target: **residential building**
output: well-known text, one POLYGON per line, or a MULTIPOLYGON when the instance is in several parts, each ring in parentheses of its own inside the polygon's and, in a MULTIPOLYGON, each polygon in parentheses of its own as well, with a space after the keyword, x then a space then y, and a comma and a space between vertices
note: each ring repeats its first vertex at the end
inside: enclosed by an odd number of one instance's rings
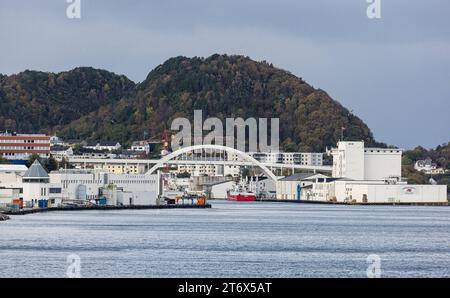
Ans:
POLYGON ((114 174, 144 174, 147 170, 148 172, 148 166, 147 166, 143 164, 124 164, 106 163, 102 163, 100 164, 96 163, 91 166, 93 170, 106 172, 114 174))
POLYGON ((89 143, 88 144, 84 146, 84 148, 99 151, 115 151, 120 149, 121 148, 121 144, 119 142, 109 141, 103 141, 99 142, 89 143))
POLYGON ((62 161, 62 159, 66 159, 66 160, 72 156, 73 156, 73 151, 72 147, 67 146, 55 145, 50 148, 50 155, 58 161, 62 161))
POLYGON ((60 138, 55 135, 56 136, 51 136, 50 138, 50 142, 51 146, 64 146, 66 145, 64 141, 60 138))
POLYGON ((438 168, 437 164, 432 162, 432 158, 428 158, 424 160, 419 160, 415 162, 414 166, 415 170, 422 172, 429 175, 435 175, 444 174, 447 172, 442 168, 438 168))
POLYGON ((288 165, 296 165, 319 166, 323 166, 323 153, 319 153, 309 152, 310 153, 302 152, 268 152, 270 153, 262 152, 250 152, 248 154, 257 160, 263 163, 282 163, 288 165))
POLYGON ((131 146, 131 150, 134 151, 144 152, 147 154, 149 154, 150 150, 150 144, 146 141, 134 141, 131 146))
POLYGON ((34 154, 38 155, 42 158, 48 158, 50 155, 50 137, 43 134, 22 134, 10 133, 6 132, 0 134, 0 155, 4 158, 10 160, 14 160, 23 161, 28 160, 30 156, 34 154))

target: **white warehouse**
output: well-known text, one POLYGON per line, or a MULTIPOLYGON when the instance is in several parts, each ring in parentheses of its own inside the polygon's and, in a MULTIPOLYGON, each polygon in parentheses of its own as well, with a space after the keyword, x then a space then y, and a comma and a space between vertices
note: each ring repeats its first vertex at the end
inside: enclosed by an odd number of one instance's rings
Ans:
POLYGON ((49 174, 51 184, 61 185, 62 195, 66 200, 97 200, 103 197, 108 199, 108 205, 155 205, 159 191, 159 182, 158 175, 136 174, 114 174, 89 170, 62 170, 58 171, 54 171, 49 174))
POLYGON ((18 204, 22 207, 39 207, 43 208, 61 206, 62 202, 71 203, 94 203, 102 205, 156 205, 160 186, 157 174, 150 175, 146 174, 115 174, 92 170, 60 170, 47 173, 40 163, 36 160, 28 169, 24 166, 7 165, 0 167, 0 207, 18 204))
POLYGON ((281 179, 277 182, 277 198, 283 200, 297 200, 350 203, 389 204, 401 203, 410 204, 447 204, 447 185, 410 185, 401 178, 401 170, 402 150, 392 148, 364 148, 364 142, 360 142, 338 142, 338 148, 330 150, 333 157, 332 177, 313 175, 298 174, 281 179))
POLYGON ((401 168, 402 150, 390 148, 364 148, 364 142, 360 141, 358 142, 338 142, 338 148, 330 150, 334 160, 333 161, 332 176, 336 178, 344 177, 349 179, 358 180, 382 180, 391 178, 395 178, 399 179, 401 176, 401 168))

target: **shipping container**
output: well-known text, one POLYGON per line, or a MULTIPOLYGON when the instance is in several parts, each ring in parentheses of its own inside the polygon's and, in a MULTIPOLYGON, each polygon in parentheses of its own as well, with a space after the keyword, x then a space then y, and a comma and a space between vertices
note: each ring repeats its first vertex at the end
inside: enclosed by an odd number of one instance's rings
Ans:
POLYGON ((9 209, 18 210, 20 209, 18 204, 9 204, 5 206, 9 209))
POLYGON ((105 198, 100 198, 95 200, 97 205, 103 205, 101 206, 107 205, 107 199, 105 198))
POLYGON ((38 207, 41 208, 48 208, 48 200, 40 199, 42 200, 38 200, 38 207))
POLYGON ((21 210, 23 207, 23 199, 13 199, 12 202, 13 205, 18 205, 21 210))

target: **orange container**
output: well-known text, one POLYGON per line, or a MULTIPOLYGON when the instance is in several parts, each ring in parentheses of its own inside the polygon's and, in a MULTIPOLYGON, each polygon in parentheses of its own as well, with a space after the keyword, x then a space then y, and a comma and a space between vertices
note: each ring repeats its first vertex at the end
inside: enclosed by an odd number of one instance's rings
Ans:
POLYGON ((21 199, 13 199, 12 202, 13 205, 18 205, 20 209, 23 209, 23 200, 21 199))
POLYGON ((205 201, 206 201, 204 197, 199 197, 197 200, 197 204, 201 206, 205 205, 205 201))

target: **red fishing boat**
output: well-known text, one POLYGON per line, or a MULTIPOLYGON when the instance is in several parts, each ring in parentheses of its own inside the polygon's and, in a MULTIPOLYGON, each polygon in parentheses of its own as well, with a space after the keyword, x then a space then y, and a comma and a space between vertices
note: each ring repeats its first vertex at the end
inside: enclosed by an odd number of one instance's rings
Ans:
POLYGON ((250 191, 241 185, 237 186, 235 186, 234 189, 227 190, 227 199, 230 201, 240 201, 247 202, 256 201, 256 195, 255 193, 250 191))

